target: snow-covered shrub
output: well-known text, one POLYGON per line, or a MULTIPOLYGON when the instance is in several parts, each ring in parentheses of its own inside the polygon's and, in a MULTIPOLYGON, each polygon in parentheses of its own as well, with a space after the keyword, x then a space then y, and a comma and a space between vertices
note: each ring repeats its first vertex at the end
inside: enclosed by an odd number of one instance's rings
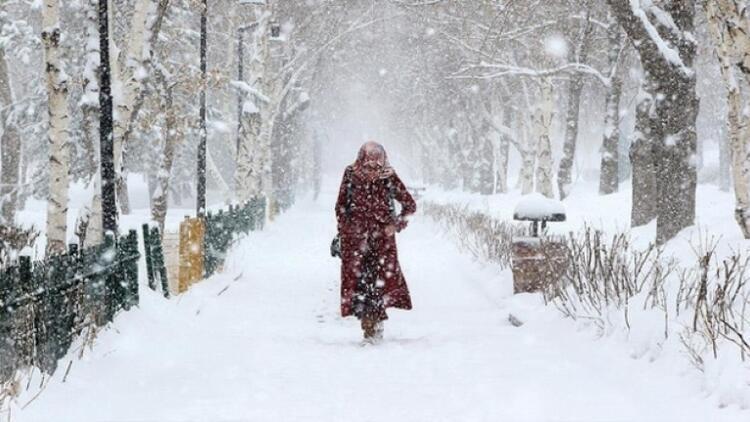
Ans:
POLYGON ((569 255, 567 269, 560 276, 559 282, 551 285, 544 293, 548 303, 552 303, 567 316, 575 319, 586 318, 594 321, 600 330, 604 330, 613 310, 621 310, 623 321, 626 327, 630 328, 629 313, 631 302, 637 301, 636 305, 645 309, 658 309, 667 313, 665 283, 669 276, 675 272, 676 264, 673 260, 663 259, 661 250, 652 245, 644 249, 633 248, 629 239, 624 233, 608 237, 600 231, 586 227, 578 234, 571 234, 565 241, 569 255))
MULTIPOLYGON (((676 259, 666 253, 664 249, 651 244, 645 247, 635 246, 627 233, 612 234, 586 227, 576 234, 571 234, 562 239, 568 254, 568 267, 560 275, 558 283, 550 285, 543 293, 546 303, 559 309, 562 314, 583 324, 595 327, 600 336, 610 336, 623 339, 632 358, 683 358, 701 372, 705 390, 715 395, 720 406, 734 404, 744 407, 750 406, 750 277, 750 254, 742 250, 720 255, 716 252, 718 241, 703 239, 693 247, 695 259, 676 259)), ((470 211, 466 205, 427 203, 421 205, 426 215, 434 219, 466 249, 479 259, 498 264, 503 268, 510 267, 513 237, 527 235, 524 227, 495 219, 479 212, 470 211)))
POLYGON ((466 206, 454 205, 444 205, 431 202, 426 202, 421 205, 425 214, 435 220, 459 242, 461 246, 480 259, 498 264, 502 268, 507 268, 511 266, 512 250, 512 241, 514 237, 526 234, 526 229, 523 225, 506 223, 479 212, 471 211, 466 206))

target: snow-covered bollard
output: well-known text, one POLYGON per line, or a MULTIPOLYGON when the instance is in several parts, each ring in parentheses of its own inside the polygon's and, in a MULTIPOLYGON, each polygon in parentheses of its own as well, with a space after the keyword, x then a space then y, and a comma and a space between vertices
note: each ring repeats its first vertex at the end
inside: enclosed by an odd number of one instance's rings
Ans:
POLYGON ((551 222, 561 222, 566 220, 566 214, 563 204, 559 201, 545 197, 540 194, 536 193, 524 196, 514 210, 514 220, 531 222, 530 232, 528 236, 515 238, 513 242, 513 253, 512 262, 514 282, 514 293, 534 292, 544 290, 547 286, 556 281, 567 264, 567 253, 565 244, 562 239, 545 236, 546 223, 551 222))

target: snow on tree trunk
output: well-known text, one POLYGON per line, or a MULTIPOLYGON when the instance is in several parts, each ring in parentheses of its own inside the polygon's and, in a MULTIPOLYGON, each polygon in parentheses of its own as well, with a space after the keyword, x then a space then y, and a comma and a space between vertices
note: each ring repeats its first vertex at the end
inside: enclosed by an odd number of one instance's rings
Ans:
POLYGON ((639 54, 642 65, 650 81, 651 93, 654 99, 653 109, 653 150, 656 156, 657 204, 657 243, 662 244, 672 238, 681 230, 693 224, 695 215, 695 196, 697 184, 696 153, 696 121, 698 109, 694 63, 696 52, 696 43, 692 32, 694 28, 695 0, 666 0, 657 4, 649 2, 640 3, 629 0, 607 0, 616 18, 628 35, 639 54))
POLYGON ((99 102, 99 82, 98 75, 100 62, 98 8, 99 0, 88 0, 86 15, 85 42, 85 54, 86 60, 83 73, 83 88, 84 92, 79 103, 83 117, 82 127, 87 151, 87 156, 94 169, 92 177, 92 197, 89 208, 89 215, 84 234, 84 246, 96 245, 103 242, 101 188, 101 173, 99 169, 99 115, 100 111, 99 102))
POLYGON ((117 171, 117 195, 120 207, 124 214, 130 214, 129 197, 127 187, 127 172, 125 166, 125 160, 127 153, 127 147, 138 112, 144 99, 143 92, 143 86, 150 73, 151 50, 160 33, 162 22, 170 4, 170 0, 159 0, 157 4, 152 0, 137 0, 132 14, 130 30, 127 37, 128 43, 125 54, 124 67, 121 72, 113 70, 113 74, 122 85, 122 93, 114 96, 115 104, 114 139, 115 164, 117 171))
POLYGON ((717 55, 719 59, 721 72, 727 89, 728 117, 728 132, 731 168, 736 200, 735 217, 744 237, 750 239, 750 131, 748 117, 744 115, 742 109, 743 103, 739 83, 732 63, 739 63, 740 70, 745 73, 746 77, 750 76, 750 72, 742 68, 750 53, 750 36, 745 32, 737 31, 738 28, 750 29, 750 20, 744 15, 736 2, 731 0, 717 0, 717 2, 706 2, 706 11, 710 32, 715 42, 717 55))
MULTIPOLYGON (((565 137, 563 149, 563 155, 560 161, 557 179, 560 198, 562 200, 568 196, 572 179, 572 170, 574 161, 579 129, 580 103, 581 95, 583 88, 583 74, 577 72, 572 75, 568 84, 568 102, 566 116, 566 122, 565 137)), ((589 20, 585 25, 580 38, 580 44, 577 52, 572 51, 571 63, 576 62, 586 65, 589 46, 593 26, 589 20)))
MULTIPOLYGON (((510 133, 505 134, 500 134, 498 153, 496 157, 497 166, 496 171, 497 182, 496 183, 496 192, 503 193, 508 193, 508 171, 510 148, 510 133)), ((512 123, 511 107, 505 105, 503 112, 503 126, 509 129, 512 123)))
POLYGON ((20 172, 21 152, 20 134, 12 113, 14 101, 4 48, 0 48, 0 128, 2 132, 0 139, 0 224, 9 226, 13 224, 15 215, 18 209, 18 196, 20 172))
POLYGON ((541 86, 541 101, 536 112, 535 119, 535 134, 538 140, 537 151, 536 191, 549 198, 554 198, 553 184, 552 180, 553 166, 550 137, 553 112, 552 83, 548 80, 543 80, 541 86))
POLYGON ((163 131, 164 145, 160 160, 156 183, 157 187, 152 197, 151 208, 152 219, 159 225, 160 232, 163 236, 168 206, 171 173, 175 158, 177 146, 184 135, 177 125, 177 111, 174 104, 173 98, 173 85, 169 85, 161 72, 157 72, 157 78, 164 87, 164 99, 165 123, 163 131))
POLYGON ((42 36, 45 52, 46 83, 49 105, 49 126, 48 131, 49 153, 49 187, 47 217, 47 255, 64 253, 66 248, 69 152, 68 139, 69 115, 67 101, 67 87, 68 77, 65 73, 60 59, 61 55, 60 46, 61 33, 59 23, 59 7, 58 0, 45 0, 42 13, 43 25, 42 36))
POLYGON ((631 226, 635 227, 647 224, 657 217, 656 194, 656 171, 655 154, 653 148, 655 135, 652 131, 651 112, 653 100, 643 86, 638 95, 636 110, 636 124, 629 152, 632 169, 632 193, 631 226))
POLYGON ((240 93, 243 99, 240 117, 239 138, 236 175, 235 180, 238 199, 243 202, 255 197, 263 196, 263 167, 264 159, 263 146, 261 142, 261 132, 264 116, 261 111, 269 106, 266 102, 267 98, 262 94, 265 66, 267 53, 268 16, 259 12, 256 16, 258 24, 251 37, 250 60, 248 68, 249 81, 243 90, 245 81, 240 81, 240 93))
POLYGON ((118 75, 118 79, 122 84, 122 94, 114 96, 115 103, 114 140, 115 166, 117 170, 117 195, 122 214, 130 214, 129 197, 127 191, 124 163, 124 150, 127 148, 123 139, 133 112, 135 100, 141 87, 141 81, 146 77, 143 62, 145 60, 144 47, 147 33, 146 28, 149 10, 152 5, 152 0, 138 0, 134 7, 128 39, 128 43, 122 72, 118 75))
POLYGON ((605 103, 606 112, 604 126, 604 132, 602 146, 602 154, 600 170, 599 194, 605 195, 617 192, 619 183, 619 141, 620 135, 619 124, 620 116, 619 111, 622 92, 622 80, 619 63, 622 49, 621 29, 610 15, 608 33, 609 48, 608 55, 610 70, 610 84, 608 88, 605 103))
POLYGON ((529 128, 524 125, 522 132, 522 138, 521 147, 519 150, 522 159, 522 163, 519 174, 519 181, 522 193, 524 195, 532 193, 534 190, 534 177, 537 154, 536 154, 538 139, 534 134, 534 130, 529 128))

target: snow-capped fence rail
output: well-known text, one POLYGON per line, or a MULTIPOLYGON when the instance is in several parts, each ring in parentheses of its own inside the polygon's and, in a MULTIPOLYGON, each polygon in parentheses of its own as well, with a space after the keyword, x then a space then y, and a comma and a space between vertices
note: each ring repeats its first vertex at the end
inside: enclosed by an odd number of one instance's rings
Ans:
POLYGON ((138 261, 140 256, 136 231, 131 231, 115 244, 113 237, 108 237, 104 244, 81 250, 75 245, 70 245, 66 253, 33 262, 29 257, 21 257, 17 265, 7 267, 0 271, 0 386, 12 379, 17 371, 29 367, 36 367, 48 374, 54 373, 61 358, 66 355, 74 339, 87 328, 93 329, 111 322, 118 311, 127 310, 138 303, 138 261))
POLYGON ((209 212, 206 216, 205 249, 206 255, 204 261, 206 278, 211 276, 219 270, 223 264, 227 252, 238 235, 247 234, 252 230, 263 230, 266 203, 264 198, 255 198, 240 206, 229 206, 228 211, 220 210, 216 213, 209 212))

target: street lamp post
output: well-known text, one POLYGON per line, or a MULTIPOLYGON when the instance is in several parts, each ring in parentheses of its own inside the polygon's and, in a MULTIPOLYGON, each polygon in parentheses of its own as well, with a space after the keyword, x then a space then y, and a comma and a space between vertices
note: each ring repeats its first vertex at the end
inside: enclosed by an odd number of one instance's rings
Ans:
POLYGON ((108 0, 99 0, 98 5, 100 64, 99 74, 100 84, 99 102, 100 106, 100 152, 102 208, 102 223, 103 233, 117 239, 118 228, 117 223, 117 212, 115 186, 114 152, 113 145, 113 105, 111 81, 109 38, 109 23, 108 0))
POLYGON ((201 19, 200 58, 201 80, 200 107, 200 138, 198 148, 197 179, 197 215, 200 216, 204 215, 206 208, 206 159, 207 137, 207 107, 206 102, 207 78, 207 17, 208 7, 207 0, 202 0, 201 19))

